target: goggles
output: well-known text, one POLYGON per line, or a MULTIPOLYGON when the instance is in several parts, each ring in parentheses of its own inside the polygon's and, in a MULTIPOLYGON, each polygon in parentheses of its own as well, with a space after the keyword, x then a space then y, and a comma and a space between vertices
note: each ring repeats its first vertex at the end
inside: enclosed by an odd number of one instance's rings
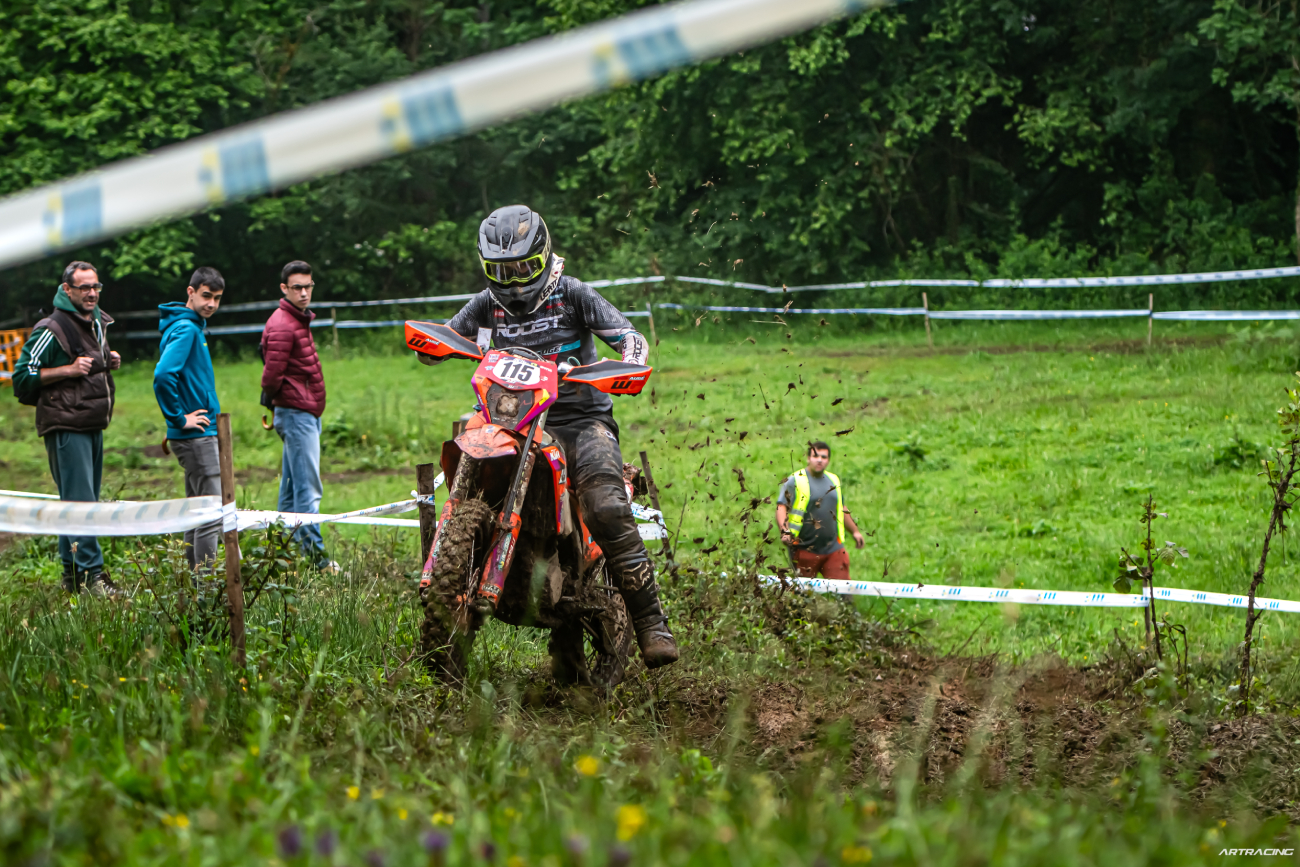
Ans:
POLYGON ((484 272, 488 279, 499 284, 522 283, 530 282, 543 272, 546 262, 546 254, 539 254, 522 260, 501 262, 482 260, 484 272))

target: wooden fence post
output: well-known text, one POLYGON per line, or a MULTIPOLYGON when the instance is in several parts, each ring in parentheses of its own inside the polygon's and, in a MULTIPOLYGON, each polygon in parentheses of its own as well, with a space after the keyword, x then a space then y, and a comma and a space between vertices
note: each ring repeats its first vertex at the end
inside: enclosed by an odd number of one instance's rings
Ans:
MULTIPOLYGON (((242 668, 246 664, 244 602, 240 564, 241 559, 237 528, 224 532, 227 599, 230 609, 230 632, 234 661, 242 668)), ((232 437, 229 413, 219 413, 217 421, 219 460, 222 502, 223 506, 233 503, 235 499, 235 485, 233 468, 232 437)))
MULTIPOLYGON (((420 553, 421 561, 426 557, 433 543, 434 534, 438 515, 434 504, 421 502, 418 506, 418 511, 420 526, 420 553)), ((437 463, 417 464, 417 493, 422 496, 434 495, 435 491, 435 481, 439 467, 437 463)))
MULTIPOLYGON (((646 451, 640 451, 641 466, 646 478, 648 493, 653 508, 662 515, 662 509, 659 498, 659 492, 652 475, 646 451)), ((666 535, 661 541, 664 555, 671 573, 676 577, 676 566, 668 539, 666 535)))
POLYGON ((928 346, 931 350, 934 348, 931 331, 928 302, 928 294, 924 292, 922 293, 924 313, 924 320, 928 346))
POLYGON ((341 351, 338 330, 337 310, 331 306, 330 310, 332 331, 333 348, 336 361, 341 357, 341 351))
POLYGON ((1148 300, 1148 308, 1149 312, 1148 321, 1147 347, 1150 348, 1152 343, 1152 332, 1154 307, 1153 300, 1153 293, 1149 293, 1148 300))
POLYGON ((651 302, 647 300, 645 305, 648 316, 651 341, 653 347, 658 345, 651 302))

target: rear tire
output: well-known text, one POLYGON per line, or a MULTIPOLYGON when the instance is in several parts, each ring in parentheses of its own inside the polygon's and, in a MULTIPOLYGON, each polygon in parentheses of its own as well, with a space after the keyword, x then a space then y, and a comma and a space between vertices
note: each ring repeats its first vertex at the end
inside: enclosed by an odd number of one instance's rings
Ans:
POLYGON ((466 598, 471 577, 484 564, 495 518, 489 506, 480 498, 462 501, 441 527, 438 557, 423 601, 424 619, 421 630, 421 646, 426 664, 434 676, 451 681, 463 680, 468 669, 468 660, 478 626, 466 598))
POLYGON ((551 656, 553 677, 562 685, 579 685, 609 690, 621 683, 625 676, 634 640, 630 621, 620 593, 592 587, 589 599, 582 600, 596 610, 576 618, 571 623, 552 629, 548 650, 551 656))

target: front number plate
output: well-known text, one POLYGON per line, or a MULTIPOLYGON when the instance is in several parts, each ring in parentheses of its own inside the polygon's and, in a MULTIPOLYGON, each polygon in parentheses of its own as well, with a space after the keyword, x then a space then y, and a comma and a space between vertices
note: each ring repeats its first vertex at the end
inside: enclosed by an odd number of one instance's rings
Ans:
POLYGON ((541 378, 541 370, 540 366, 527 360, 513 356, 505 355, 498 360, 492 369, 493 376, 506 383, 522 385, 530 385, 538 383, 541 378))

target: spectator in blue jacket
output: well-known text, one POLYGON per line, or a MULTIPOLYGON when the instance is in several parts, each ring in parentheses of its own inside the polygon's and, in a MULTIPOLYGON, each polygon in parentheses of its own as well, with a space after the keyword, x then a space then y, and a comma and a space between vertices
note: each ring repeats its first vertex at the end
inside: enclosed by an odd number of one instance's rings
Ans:
MULTIPOLYGON (((154 371, 154 391, 166 424, 168 445, 184 470, 185 494, 189 497, 221 494, 216 422, 220 407, 206 335, 206 323, 219 307, 225 286, 221 274, 212 267, 200 267, 193 274, 188 285, 186 302, 171 302, 160 305, 160 358, 154 371)), ((211 574, 222 524, 218 521, 185 532, 187 560, 200 576, 211 574)))

